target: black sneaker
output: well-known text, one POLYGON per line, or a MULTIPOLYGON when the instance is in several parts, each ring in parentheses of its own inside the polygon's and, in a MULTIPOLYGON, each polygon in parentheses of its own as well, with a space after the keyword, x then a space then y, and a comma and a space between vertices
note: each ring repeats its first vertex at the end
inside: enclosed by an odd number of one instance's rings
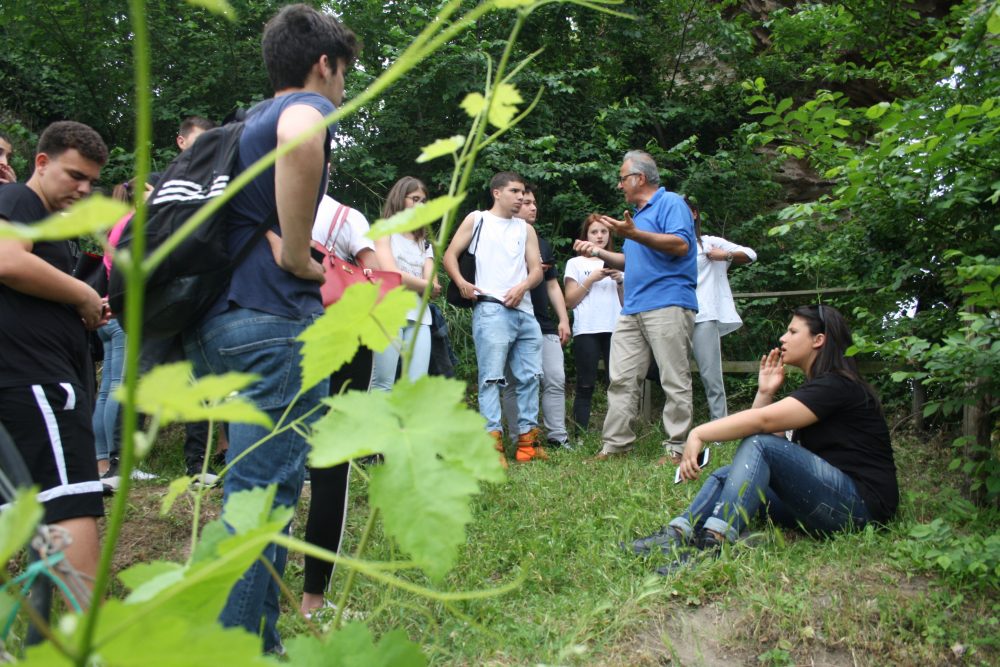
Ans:
POLYGON ((716 539, 714 535, 706 531, 695 540, 691 545, 675 549, 673 553, 674 557, 672 561, 656 570, 657 574, 664 576, 671 576, 691 563, 718 558, 722 550, 722 543, 716 539))
POLYGON ((624 549, 629 550, 638 555, 645 556, 651 554, 656 548, 665 554, 670 555, 675 549, 692 546, 692 542, 679 530, 670 526, 662 526, 658 531, 646 537, 635 540, 630 546, 623 542, 620 546, 624 549))

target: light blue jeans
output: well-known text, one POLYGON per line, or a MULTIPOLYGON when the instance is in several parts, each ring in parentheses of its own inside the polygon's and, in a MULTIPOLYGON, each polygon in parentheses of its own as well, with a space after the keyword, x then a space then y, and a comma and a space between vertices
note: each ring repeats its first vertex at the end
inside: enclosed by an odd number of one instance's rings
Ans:
MULTIPOLYGON (((563 444, 569 439, 565 424, 566 410, 565 387, 564 352, 557 334, 542 334, 542 372, 540 397, 541 413, 546 432, 547 442, 563 444)), ((502 392, 502 408, 509 429, 512 433, 518 426, 519 413, 517 407, 517 383, 508 367, 506 375, 507 385, 502 392)))
POLYGON ((418 325, 411 321, 407 326, 402 328, 396 340, 382 352, 374 354, 374 365, 371 389, 375 391, 390 391, 394 384, 402 350, 408 349, 414 335, 416 335, 416 343, 408 369, 408 377, 411 382, 415 381, 427 374, 431 350, 431 339, 430 326, 422 324, 418 325))
POLYGON ((96 331, 103 345, 104 355, 100 385, 94 410, 92 423, 95 436, 96 460, 108 460, 110 456, 118 453, 119 444, 115 439, 121 435, 117 432, 117 426, 120 408, 119 403, 114 397, 114 393, 121 384, 125 355, 126 334, 116 319, 112 319, 96 331))
POLYGON ((516 402, 518 411, 517 435, 526 433, 537 426, 539 409, 539 386, 542 369, 541 357, 542 337, 539 325, 533 315, 492 302, 480 302, 473 308, 472 329, 478 368, 479 411, 487 422, 487 431, 502 431, 501 388, 506 386, 505 369, 508 364, 517 384, 516 402))
MULTIPOLYGON (((277 423, 300 388, 301 344, 294 339, 319 316, 293 320, 245 308, 233 307, 227 311, 203 322, 192 335, 185 335, 185 352, 199 374, 236 372, 257 374, 262 378, 242 393, 277 423)), ((294 506, 298 501, 304 478, 308 443, 293 429, 289 429, 257 448, 237 463, 224 477, 224 504, 233 493, 276 484, 275 506, 294 506)), ((258 560, 233 587, 220 617, 221 624, 226 627, 241 627, 257 635, 264 618, 263 645, 265 653, 277 649, 281 644, 277 629, 279 588, 264 566, 258 560)), ((230 423, 227 464, 266 435, 270 430, 255 425, 230 423)), ((329 380, 320 383, 301 396, 288 415, 289 422, 301 417, 328 395, 329 380)), ((283 573, 287 550, 270 543, 264 552, 279 574, 283 573)), ((318 411, 307 421, 313 421, 322 415, 318 411)))
POLYGON ((706 480, 690 506, 669 524, 691 538, 695 530, 703 528, 720 533, 729 541, 735 541, 751 519, 763 510, 777 524, 790 527, 800 526, 810 531, 828 533, 863 527, 872 518, 851 477, 803 447, 784 438, 768 434, 747 437, 741 442, 732 464, 713 471, 706 480))

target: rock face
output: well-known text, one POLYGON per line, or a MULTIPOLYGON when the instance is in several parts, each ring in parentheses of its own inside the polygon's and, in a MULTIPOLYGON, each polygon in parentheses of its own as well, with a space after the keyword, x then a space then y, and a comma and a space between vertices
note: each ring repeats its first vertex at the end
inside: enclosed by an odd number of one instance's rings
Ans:
POLYGON ((774 180, 782 186, 783 192, 781 199, 784 204, 791 204, 815 201, 822 195, 830 192, 834 182, 822 178, 809 164, 807 160, 786 156, 779 156, 773 148, 768 146, 756 150, 761 154, 770 157, 776 169, 774 180))

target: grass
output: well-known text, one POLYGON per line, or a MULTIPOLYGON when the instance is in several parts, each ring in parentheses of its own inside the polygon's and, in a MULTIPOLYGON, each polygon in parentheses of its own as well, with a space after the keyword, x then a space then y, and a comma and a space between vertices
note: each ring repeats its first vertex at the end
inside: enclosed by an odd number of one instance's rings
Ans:
MULTIPOLYGON (((590 435, 575 452, 555 452, 551 462, 512 467, 505 483, 486 487, 476 500, 467 542, 456 568, 441 582, 429 582, 418 572, 409 573, 414 580, 446 590, 481 590, 520 580, 520 587, 507 595, 446 605, 375 585, 360 577, 348 603, 378 634, 399 627, 422 646, 434 665, 664 665, 803 664, 850 665, 997 664, 1000 659, 1000 606, 996 593, 996 576, 977 587, 928 569, 917 571, 897 553, 914 523, 950 516, 962 530, 993 535, 998 525, 996 513, 980 512, 974 522, 962 524, 955 513, 958 482, 946 469, 951 453, 937 443, 902 434, 894 440, 904 498, 899 519, 883 531, 869 530, 818 540, 763 525, 764 541, 754 548, 734 547, 718 560, 702 563, 667 579, 654 574, 661 558, 639 559, 617 546, 657 529, 690 501, 698 486, 672 483, 673 468, 652 465, 660 454, 658 430, 650 425, 641 436, 634 457, 599 464, 585 461, 598 449, 597 435, 590 435)), ((116 568, 154 557, 184 559, 191 505, 180 501, 170 516, 157 515, 164 484, 140 483, 132 502, 116 568)), ((179 474, 181 432, 170 430, 143 466, 158 472, 179 474)), ((346 550, 352 550, 368 515, 363 476, 353 475, 346 550)), ((368 557, 386 560, 401 556, 377 529, 368 557)), ((301 557, 291 557, 285 580, 296 593, 301 589, 301 557)), ((281 623, 286 635, 306 629, 288 602, 281 623)), ((731 459, 733 446, 717 446, 712 467, 731 459)), ((218 515, 220 494, 214 493, 204 509, 206 519, 218 515)), ((304 521, 304 502, 293 527, 300 535, 304 521)), ((345 571, 335 573, 334 588, 343 583, 345 571)))

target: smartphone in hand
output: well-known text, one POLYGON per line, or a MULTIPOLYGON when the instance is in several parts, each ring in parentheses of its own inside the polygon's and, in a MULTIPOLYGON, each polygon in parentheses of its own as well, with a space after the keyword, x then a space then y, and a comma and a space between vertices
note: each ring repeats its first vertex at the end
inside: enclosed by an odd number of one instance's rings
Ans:
MULTIPOLYGON (((706 447, 699 456, 698 465, 700 469, 704 469, 708 464, 710 457, 710 448, 706 447)), ((678 466, 675 471, 674 483, 678 484, 683 481, 680 471, 680 467, 678 466)))

